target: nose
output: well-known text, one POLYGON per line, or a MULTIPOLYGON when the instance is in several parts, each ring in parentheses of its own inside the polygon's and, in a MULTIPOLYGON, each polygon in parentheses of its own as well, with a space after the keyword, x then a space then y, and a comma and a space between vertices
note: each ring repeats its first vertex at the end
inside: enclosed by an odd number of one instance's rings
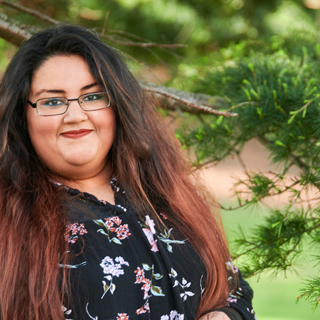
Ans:
POLYGON ((75 101, 71 101, 70 100, 68 109, 64 116, 64 122, 69 123, 76 123, 84 121, 87 119, 88 119, 86 112, 81 108, 78 101, 77 100, 75 101))

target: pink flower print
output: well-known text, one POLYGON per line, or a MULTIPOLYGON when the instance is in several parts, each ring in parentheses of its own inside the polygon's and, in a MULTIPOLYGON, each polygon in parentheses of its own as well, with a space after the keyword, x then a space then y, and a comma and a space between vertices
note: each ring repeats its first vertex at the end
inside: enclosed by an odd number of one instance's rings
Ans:
POLYGON ((149 282, 147 282, 142 286, 141 290, 144 290, 144 298, 142 299, 146 300, 148 298, 148 294, 150 289, 150 281, 149 279, 145 279, 149 282))
POLYGON ((115 216, 111 218, 114 223, 119 226, 120 225, 122 221, 118 216, 115 216))
POLYGON ((120 226, 118 225, 120 225, 122 221, 118 216, 113 216, 115 217, 106 218, 105 221, 106 221, 105 224, 107 227, 111 232, 115 232, 116 231, 116 227, 114 225, 120 226))
POLYGON ((145 224, 148 228, 142 228, 142 229, 148 240, 151 246, 151 251, 155 252, 159 251, 157 244, 157 240, 155 240, 153 235, 156 234, 155 228, 155 224, 153 220, 147 215, 146 217, 145 224))
POLYGON ((136 272, 136 280, 135 284, 144 283, 145 283, 145 280, 149 280, 145 278, 145 273, 143 268, 142 270, 139 266, 134 272, 135 274, 136 272))
POLYGON ((129 320, 129 316, 125 313, 118 313, 117 319, 115 320, 129 320))
POLYGON ((122 221, 118 216, 115 216, 107 218, 103 219, 106 221, 100 220, 94 220, 95 223, 99 225, 102 229, 97 230, 97 232, 99 232, 108 237, 109 241, 118 244, 122 244, 120 240, 123 240, 129 237, 131 234, 129 230, 128 224, 123 224, 122 226, 122 221), (111 232, 115 232, 116 233, 116 237, 114 237, 111 233, 111 232))
POLYGON ((88 232, 85 228, 84 223, 78 224, 80 223, 75 223, 67 225, 65 233, 65 240, 69 242, 70 243, 74 243, 77 241, 78 237, 78 235, 83 235, 88 232), (70 234, 71 231, 71 236, 70 234))
POLYGON ((145 274, 144 269, 140 269, 140 267, 138 267, 137 270, 133 271, 136 273, 136 280, 135 284, 143 283, 143 285, 140 289, 144 291, 144 300, 146 300, 147 299, 149 295, 148 295, 150 288, 150 280, 145 277, 145 274))
POLYGON ((129 231, 128 225, 126 224, 123 225, 121 225, 115 230, 117 234, 117 238, 120 240, 122 240, 126 238, 132 234, 129 231))
POLYGON ((135 311, 137 312, 135 313, 140 314, 150 312, 149 303, 149 299, 152 295, 157 296, 165 296, 165 295, 162 290, 161 287, 157 286, 152 283, 153 280, 159 280, 163 277, 161 274, 157 273, 154 272, 154 265, 151 266, 147 264, 144 263, 142 264, 143 268, 142 270, 139 266, 134 272, 136 273, 136 280, 135 284, 139 284, 143 283, 142 287, 141 288, 144 292, 144 298, 142 299, 146 300, 143 306, 135 311), (147 279, 145 276, 145 270, 147 271, 151 271, 151 279, 147 279), (150 291, 150 296, 149 294, 150 291))
POLYGON ((148 214, 146 217, 145 224, 149 227, 151 232, 153 233, 151 234, 155 234, 156 233, 155 228, 155 224, 153 220, 151 219, 150 218, 148 214))
POLYGON ((127 224, 121 225, 122 221, 118 216, 113 216, 115 217, 106 218, 105 221, 105 225, 110 232, 116 232, 117 234, 117 238, 120 240, 122 240, 130 236, 132 234, 129 232, 129 228, 127 224))
POLYGON ((168 219, 166 215, 162 213, 159 214, 161 215, 163 219, 167 220, 168 219))
POLYGON ((144 229, 142 229, 148 240, 151 246, 151 251, 155 252, 159 251, 157 244, 157 240, 155 240, 153 235, 150 229, 142 228, 144 229))
POLYGON ((136 310, 136 314, 143 314, 147 312, 150 313, 150 311, 149 302, 147 301, 142 307, 136 310))
POLYGON ((230 303, 237 303, 237 299, 236 298, 228 297, 227 301, 230 303))
POLYGON ((106 218, 105 220, 105 224, 108 229, 110 230, 111 227, 112 229, 113 224, 114 224, 112 220, 110 219, 112 218, 106 218))

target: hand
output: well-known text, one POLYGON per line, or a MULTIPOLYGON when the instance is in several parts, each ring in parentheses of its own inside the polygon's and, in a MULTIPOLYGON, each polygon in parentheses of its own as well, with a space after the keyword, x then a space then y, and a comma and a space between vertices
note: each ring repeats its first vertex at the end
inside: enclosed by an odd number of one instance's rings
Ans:
POLYGON ((230 318, 223 312, 215 311, 217 312, 211 312, 207 314, 198 319, 201 320, 230 320, 230 318))

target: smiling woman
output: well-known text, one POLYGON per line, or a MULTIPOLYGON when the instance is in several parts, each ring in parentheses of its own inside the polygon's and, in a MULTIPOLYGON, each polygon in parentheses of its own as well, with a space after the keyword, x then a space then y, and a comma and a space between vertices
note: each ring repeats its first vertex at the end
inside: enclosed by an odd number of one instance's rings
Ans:
MULTIPOLYGON (((81 188, 80 182, 83 184, 94 179, 98 185, 100 190, 96 195, 101 199, 108 200, 113 203, 113 194, 110 184, 106 184, 111 174, 111 163, 108 159, 108 154, 114 140, 116 125, 114 109, 106 102, 106 98, 95 100, 93 93, 104 91, 102 87, 94 79, 85 60, 79 55, 57 55, 46 60, 35 72, 32 79, 29 95, 29 101, 37 101, 36 108, 27 107, 27 128, 34 149, 42 163, 56 175, 60 175, 53 178, 57 181, 67 179, 69 186, 81 188), (82 110, 96 105, 92 100, 99 102, 96 109, 82 110), (56 95, 64 97, 66 103, 60 103, 56 95), (48 116, 39 116, 39 110, 44 113, 48 116)), ((87 185, 86 191, 95 194, 87 185)))
POLYGON ((251 303, 252 291, 230 259, 222 228, 205 192, 195 187, 190 168, 180 151, 179 144, 156 112, 153 102, 144 92, 118 56, 91 31, 72 25, 61 25, 35 34, 16 54, 5 72, 0 87, 0 252, 0 316, 1 320, 84 319, 106 320, 119 319, 214 319, 251 320, 255 318, 251 303))

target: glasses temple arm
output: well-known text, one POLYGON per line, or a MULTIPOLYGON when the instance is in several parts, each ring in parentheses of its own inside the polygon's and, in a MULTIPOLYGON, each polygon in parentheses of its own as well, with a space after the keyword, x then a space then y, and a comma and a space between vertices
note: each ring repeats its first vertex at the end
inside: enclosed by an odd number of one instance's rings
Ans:
POLYGON ((26 101, 31 105, 32 108, 36 108, 36 103, 33 103, 29 100, 26 101))

